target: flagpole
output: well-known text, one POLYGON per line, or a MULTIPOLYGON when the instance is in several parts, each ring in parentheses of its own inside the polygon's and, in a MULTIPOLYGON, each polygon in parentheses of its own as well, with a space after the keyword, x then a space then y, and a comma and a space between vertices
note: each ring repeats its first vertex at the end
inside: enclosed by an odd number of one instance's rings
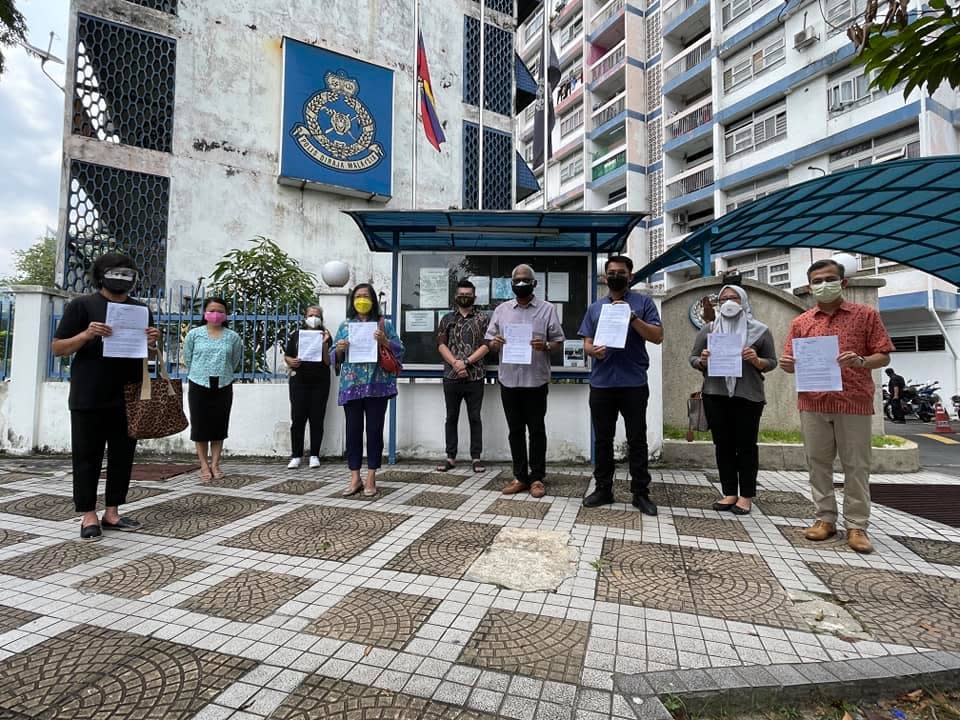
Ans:
POLYGON ((417 140, 418 136, 417 119, 419 100, 419 38, 420 34, 419 27, 419 0, 414 0, 414 39, 413 46, 414 50, 413 71, 413 93, 412 122, 411 133, 412 139, 411 158, 412 162, 411 181, 411 209, 417 209, 417 140))
POLYGON ((545 212, 548 208, 549 129, 549 97, 550 89, 548 80, 549 70, 549 17, 548 0, 543 0, 543 7, 542 47, 541 80, 543 88, 542 96, 543 106, 542 114, 543 124, 542 130, 543 136, 543 173, 542 208, 545 212))
POLYGON ((478 145, 478 193, 477 210, 483 210, 483 192, 484 140, 484 110, 485 94, 484 90, 485 78, 485 12, 486 0, 480 0, 480 45, 479 52, 480 56, 479 73, 479 112, 478 145))

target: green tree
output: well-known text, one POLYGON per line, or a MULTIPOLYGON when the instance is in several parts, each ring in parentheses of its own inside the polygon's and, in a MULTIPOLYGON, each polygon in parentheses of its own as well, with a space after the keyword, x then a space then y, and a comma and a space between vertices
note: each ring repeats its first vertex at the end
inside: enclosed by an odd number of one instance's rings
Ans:
POLYGON ((258 236, 251 240, 252 246, 248 249, 235 249, 227 253, 216 265, 207 282, 207 296, 216 295, 224 297, 232 306, 232 314, 247 316, 242 321, 232 323, 233 329, 240 333, 244 343, 244 371, 249 372, 265 372, 269 370, 268 357, 278 341, 282 342, 297 325, 297 318, 307 304, 316 303, 318 282, 316 276, 302 268, 297 260, 291 257, 269 238, 258 236), (289 321, 281 316, 290 316, 289 321))
POLYGON ((848 36, 857 45, 859 56, 858 60, 869 71, 879 71, 870 86, 888 91, 903 83, 904 99, 916 88, 925 86, 930 95, 945 82, 953 89, 960 89, 960 2, 947 0, 929 0, 928 6, 917 19, 909 20, 907 0, 886 0, 886 12, 880 17, 881 0, 869 0, 862 23, 853 24, 847 31, 848 36))
MULTIPOLYGON (((14 45, 26 40, 27 27, 24 17, 17 9, 14 0, 0 0, 0 48, 14 45)), ((4 55, 0 50, 0 74, 4 72, 5 66, 4 55)))
POLYGON ((16 258, 14 263, 16 274, 4 281, 9 284, 41 285, 52 288, 55 284, 56 250, 56 240, 54 236, 48 234, 39 238, 37 242, 27 249, 14 251, 16 258))

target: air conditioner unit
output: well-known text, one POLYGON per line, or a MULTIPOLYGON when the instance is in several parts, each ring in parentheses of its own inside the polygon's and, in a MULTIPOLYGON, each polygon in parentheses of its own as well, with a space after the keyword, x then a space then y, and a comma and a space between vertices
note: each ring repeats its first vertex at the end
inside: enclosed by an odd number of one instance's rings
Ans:
POLYGON ((906 147, 903 147, 896 150, 874 157, 874 163, 880 163, 889 161, 902 159, 906 157, 906 147))
POLYGON ((794 35, 794 48, 799 50, 810 46, 818 41, 819 37, 815 32, 813 26, 809 26, 794 35))

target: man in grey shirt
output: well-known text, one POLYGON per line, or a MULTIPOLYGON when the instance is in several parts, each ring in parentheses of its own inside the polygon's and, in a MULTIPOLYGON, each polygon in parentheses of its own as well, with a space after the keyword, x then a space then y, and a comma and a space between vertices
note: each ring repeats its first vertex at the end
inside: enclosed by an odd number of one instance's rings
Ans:
POLYGON ((494 311, 485 335, 491 349, 497 352, 506 344, 505 329, 507 325, 532 325, 532 355, 530 364, 518 364, 499 362, 499 378, 502 404, 509 432, 509 442, 513 464, 514 480, 503 488, 503 495, 529 491, 531 496, 539 498, 545 495, 546 436, 545 423, 548 390, 551 373, 551 351, 562 347, 565 338, 556 309, 551 303, 534 296, 537 283, 533 269, 529 265, 521 264, 514 268, 512 275, 512 288, 517 300, 503 302, 494 311), (529 432, 529 456, 527 449, 527 436, 529 432))

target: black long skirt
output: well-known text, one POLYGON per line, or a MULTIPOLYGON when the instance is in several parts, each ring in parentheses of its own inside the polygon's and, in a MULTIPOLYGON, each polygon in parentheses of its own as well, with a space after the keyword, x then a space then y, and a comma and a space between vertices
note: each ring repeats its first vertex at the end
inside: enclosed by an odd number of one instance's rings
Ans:
POLYGON ((191 441, 198 442, 220 441, 228 438, 228 428, 233 396, 232 384, 222 387, 216 387, 216 378, 211 378, 212 387, 208 388, 190 381, 188 388, 188 403, 190 411, 191 441))

